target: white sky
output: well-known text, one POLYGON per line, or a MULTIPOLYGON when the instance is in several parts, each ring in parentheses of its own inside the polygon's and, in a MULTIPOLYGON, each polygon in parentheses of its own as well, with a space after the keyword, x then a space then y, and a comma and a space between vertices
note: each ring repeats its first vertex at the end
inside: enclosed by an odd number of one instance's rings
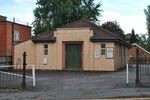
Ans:
MULTIPOLYGON (((116 21, 120 24, 121 28, 126 32, 124 33, 130 33, 133 27, 135 31, 135 32, 139 34, 144 33, 148 32, 147 31, 146 26, 146 18, 144 13, 144 9, 147 9, 147 6, 150 5, 150 0, 103 0, 101 1, 102 3, 102 7, 101 7, 103 10, 102 17, 100 17, 101 22, 100 22, 101 24, 107 21, 116 21)), ((97 3, 100 0, 96 0, 97 3)))
MULTIPOLYGON (((107 21, 114 21, 114 20, 118 22, 123 30, 126 32, 124 33, 130 33, 132 28, 134 28, 135 32, 139 34, 141 33, 145 33, 147 32, 146 27, 146 20, 144 12, 144 8, 145 10, 149 4, 150 6, 150 0, 95 0, 96 4, 97 2, 101 2, 102 4, 101 9, 103 10, 102 15, 102 17, 99 17, 100 21, 100 25, 101 24, 107 21)), ((33 13, 33 9, 37 6, 35 5, 36 1, 37 0, 0 0, 0 15, 3 15, 8 17, 9 18, 7 19, 12 21, 13 17, 15 17, 17 22, 24 24, 25 24, 28 22, 30 24, 33 22, 34 18, 33 13)))

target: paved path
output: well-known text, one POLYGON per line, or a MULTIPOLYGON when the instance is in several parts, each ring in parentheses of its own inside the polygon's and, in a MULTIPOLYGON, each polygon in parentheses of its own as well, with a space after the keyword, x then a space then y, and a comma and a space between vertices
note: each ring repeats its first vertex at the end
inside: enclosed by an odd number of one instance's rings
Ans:
POLYGON ((126 83, 126 79, 125 74, 126 74, 125 70, 123 70, 116 72, 61 72, 63 71, 55 72, 37 72, 36 75, 37 79, 36 88, 30 88, 28 87, 26 91, 12 92, 0 92, 0 100, 51 100, 58 99, 62 100, 79 99, 85 99, 85 100, 89 99, 93 99, 121 97, 141 97, 150 96, 150 87, 137 88, 134 83, 135 81, 135 73, 133 69, 130 69, 129 81, 129 85, 127 87, 126 83))

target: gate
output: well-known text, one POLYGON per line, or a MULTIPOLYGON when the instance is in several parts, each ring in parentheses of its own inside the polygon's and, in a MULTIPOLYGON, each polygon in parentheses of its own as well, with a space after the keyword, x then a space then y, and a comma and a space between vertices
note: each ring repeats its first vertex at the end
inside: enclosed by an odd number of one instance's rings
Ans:
POLYGON ((136 77, 135 82, 136 86, 149 87, 150 87, 150 58, 149 57, 145 57, 143 53, 137 49, 136 52, 136 57, 132 57, 130 60, 130 66, 135 67, 136 73, 136 77))
POLYGON ((35 86, 35 66, 33 65, 26 65, 26 54, 24 51, 23 58, 23 65, 18 65, 4 64, 0 65, 0 89, 26 89, 26 86, 35 86), (27 70, 26 67, 30 70, 26 71, 27 70), (27 83, 29 84, 26 84, 27 83))

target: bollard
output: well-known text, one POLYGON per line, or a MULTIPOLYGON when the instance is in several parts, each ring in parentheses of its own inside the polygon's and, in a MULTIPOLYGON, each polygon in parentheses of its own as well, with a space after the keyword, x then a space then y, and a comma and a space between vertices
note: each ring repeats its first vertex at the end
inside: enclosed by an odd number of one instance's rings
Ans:
POLYGON ((128 86, 129 82, 129 72, 128 63, 126 66, 126 83, 128 86))

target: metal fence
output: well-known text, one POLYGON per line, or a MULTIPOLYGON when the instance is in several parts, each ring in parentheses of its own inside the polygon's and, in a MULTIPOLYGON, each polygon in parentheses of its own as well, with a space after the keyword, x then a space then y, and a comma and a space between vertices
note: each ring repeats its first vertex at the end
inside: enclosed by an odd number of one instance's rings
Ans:
POLYGON ((0 66, 0 89, 18 89, 22 87, 21 85, 22 81, 22 77, 18 76, 21 75, 22 75, 22 73, 20 69, 20 67, 18 71, 17 69, 19 68, 14 68, 13 66, 6 66, 2 65, 4 66, 0 66))
MULTIPOLYGON (((23 73, 22 68, 23 70, 23 65, 11 65, 7 66, 0 66, 0 89, 23 89, 23 73)), ((33 65, 27 65, 26 67, 28 68, 26 72, 25 79, 25 83, 27 87, 35 87, 35 66, 33 65)))
POLYGON ((0 65, 0 89, 26 89, 26 87, 32 87, 30 86, 34 87, 35 85, 35 66, 33 65, 26 65, 26 56, 24 52, 23 59, 23 65, 8 65, 4 64, 0 65))
POLYGON ((146 86, 150 87, 150 58, 148 57, 143 56, 143 52, 142 54, 137 48, 136 53, 136 57, 131 57, 129 63, 130 61, 129 65, 130 67, 134 67, 136 71, 135 70, 136 74, 135 72, 136 76, 135 81, 136 86, 146 86))
POLYGON ((139 83, 137 83, 141 85, 139 86, 150 86, 150 59, 144 58, 140 58, 142 59, 138 59, 140 60, 139 63, 139 83))

